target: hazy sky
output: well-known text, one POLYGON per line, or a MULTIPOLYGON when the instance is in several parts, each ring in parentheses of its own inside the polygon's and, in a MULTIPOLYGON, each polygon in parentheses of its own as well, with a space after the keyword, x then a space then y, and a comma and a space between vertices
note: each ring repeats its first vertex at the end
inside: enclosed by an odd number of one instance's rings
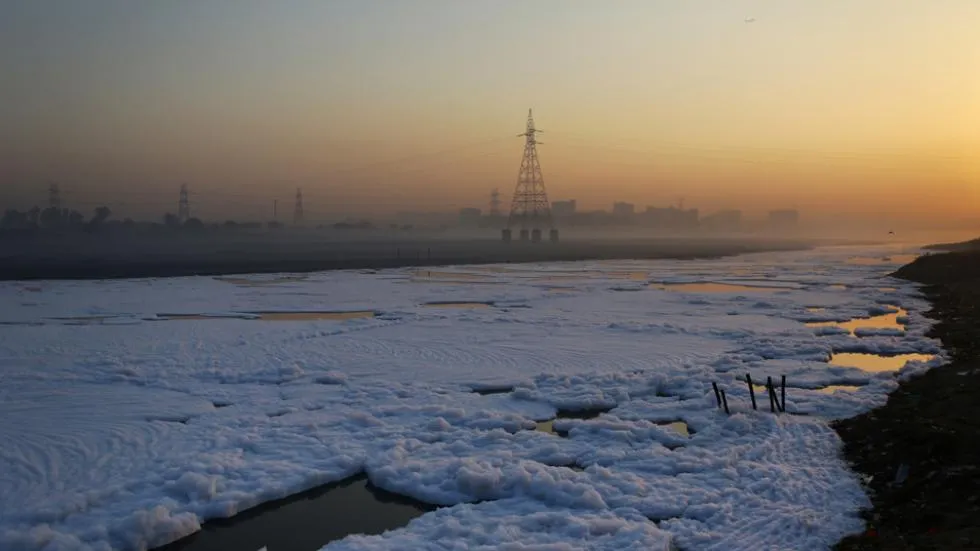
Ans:
POLYGON ((273 197, 289 209, 296 186, 303 186, 308 212, 324 214, 484 206, 491 187, 509 198, 520 162, 522 126, 529 106, 542 129, 540 156, 551 199, 576 198, 585 208, 607 208, 614 199, 657 205, 679 201, 708 211, 729 206, 752 210, 796 205, 811 215, 884 209, 895 215, 965 217, 980 215, 980 0, 279 0, 0 0, 0 208, 44 201, 46 183, 59 181, 67 204, 90 210, 94 202, 109 201, 117 212, 147 216, 174 209, 180 182, 191 185, 196 212, 205 218, 269 216, 273 197))

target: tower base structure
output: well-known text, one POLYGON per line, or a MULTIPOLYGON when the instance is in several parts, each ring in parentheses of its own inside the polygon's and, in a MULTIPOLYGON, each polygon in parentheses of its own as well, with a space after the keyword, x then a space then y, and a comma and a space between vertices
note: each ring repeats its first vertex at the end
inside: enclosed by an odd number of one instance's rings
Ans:
POLYGON ((508 243, 512 241, 512 233, 510 229, 506 228, 501 230, 501 239, 503 242, 508 243))
POLYGON ((558 243, 559 241, 559 233, 558 229, 551 229, 549 233, 549 238, 552 243, 558 243))

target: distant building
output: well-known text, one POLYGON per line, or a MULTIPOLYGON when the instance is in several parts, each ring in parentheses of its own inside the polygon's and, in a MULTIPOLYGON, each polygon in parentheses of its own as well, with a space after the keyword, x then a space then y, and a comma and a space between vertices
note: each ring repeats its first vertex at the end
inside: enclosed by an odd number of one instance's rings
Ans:
POLYGON ((661 208, 649 206, 645 210, 641 215, 641 223, 646 226, 662 230, 692 230, 697 228, 699 224, 699 213, 698 209, 682 209, 673 207, 661 208))
POLYGON ((619 218, 632 218, 635 213, 635 204, 624 202, 614 202, 612 210, 612 216, 619 218))
POLYGON ((460 226, 465 226, 474 227, 480 225, 482 211, 478 208, 462 208, 459 212, 459 216, 458 220, 460 226))
POLYGON ((551 207, 553 216, 557 218, 567 218, 575 215, 577 208, 576 199, 570 199, 572 200, 558 201, 553 201, 551 207))
POLYGON ((712 231, 736 231, 741 229, 742 219, 742 214, 740 210, 723 210, 705 217, 701 219, 701 226, 705 229, 712 231))
POLYGON ((390 222, 396 223, 400 225, 409 225, 417 228, 429 228, 446 226, 450 226, 459 221, 459 214, 450 210, 438 212, 415 212, 407 211, 399 212, 391 218, 390 222))
POLYGON ((769 229, 780 230, 789 230, 797 228, 799 224, 799 212, 794 209, 782 209, 780 210, 773 210, 768 213, 767 225, 769 229))

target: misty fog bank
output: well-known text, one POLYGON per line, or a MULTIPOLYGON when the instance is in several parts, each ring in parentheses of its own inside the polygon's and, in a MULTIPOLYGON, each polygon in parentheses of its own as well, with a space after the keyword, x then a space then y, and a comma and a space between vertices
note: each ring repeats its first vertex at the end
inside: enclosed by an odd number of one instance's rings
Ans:
POLYGON ((89 236, 75 236, 65 239, 44 238, 0 240, 0 279, 92 279, 319 271, 339 269, 378 269, 415 266, 596 260, 610 259, 704 258, 751 252, 803 249, 815 245, 813 241, 797 239, 683 237, 650 239, 575 239, 554 243, 504 243, 496 239, 445 239, 423 238, 392 240, 370 239, 318 239, 312 234, 293 234, 282 233, 248 237, 186 236, 148 240, 128 236, 97 240, 89 236))

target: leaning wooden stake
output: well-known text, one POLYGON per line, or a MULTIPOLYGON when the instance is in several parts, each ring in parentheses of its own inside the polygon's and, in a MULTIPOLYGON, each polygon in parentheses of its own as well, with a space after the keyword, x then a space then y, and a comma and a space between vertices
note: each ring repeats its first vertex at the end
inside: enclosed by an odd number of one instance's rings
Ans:
POLYGON ((769 396, 771 414, 776 412, 775 397, 771 376, 768 376, 766 385, 767 393, 769 396))
POLYGON ((716 383, 712 382, 713 389, 716 397, 717 405, 718 408, 721 408, 722 404, 721 393, 720 395, 719 389, 716 383))
POLYGON ((746 379, 751 399, 753 409, 757 411, 757 404, 753 386, 750 374, 746 374, 746 379))
POLYGON ((730 414, 729 407, 728 408, 727 398, 724 390, 723 389, 719 392, 721 393, 721 397, 724 408, 726 414, 730 414))
POLYGON ((780 411, 785 413, 786 399, 786 376, 782 374, 781 383, 781 390, 780 411))

